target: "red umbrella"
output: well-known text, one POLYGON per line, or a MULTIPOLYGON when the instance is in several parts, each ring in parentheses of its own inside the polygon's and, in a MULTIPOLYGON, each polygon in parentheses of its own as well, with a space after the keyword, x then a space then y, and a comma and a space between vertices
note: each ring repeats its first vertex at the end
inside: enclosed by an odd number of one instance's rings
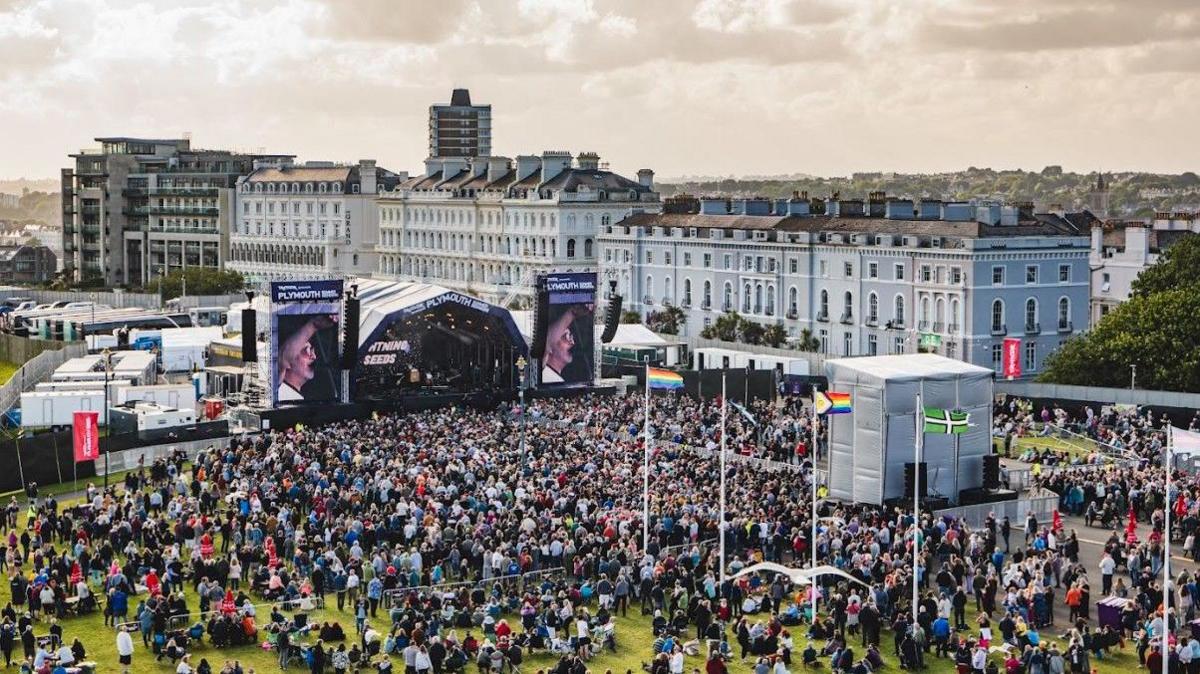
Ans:
POLYGON ((1051 528, 1051 532, 1057 535, 1058 533, 1062 531, 1063 527, 1060 514, 1058 510, 1054 510, 1053 515, 1051 528))

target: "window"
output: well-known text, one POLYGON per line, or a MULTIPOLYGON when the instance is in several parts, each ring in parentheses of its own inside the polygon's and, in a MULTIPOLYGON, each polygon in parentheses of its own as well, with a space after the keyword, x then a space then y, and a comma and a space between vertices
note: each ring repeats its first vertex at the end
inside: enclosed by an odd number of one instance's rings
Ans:
MULTIPOLYGON (((590 259, 593 255, 593 249, 594 245, 593 240, 589 238, 585 240, 584 249, 585 247, 584 256, 590 259)), ((543 242, 544 245, 544 239, 543 242)))
POLYGON ((820 343, 820 347, 821 353, 829 353, 829 334, 827 329, 820 329, 819 334, 820 343))
POLYGON ((950 272, 949 283, 953 285, 958 285, 962 283, 962 271, 960 267, 951 267, 950 272))
POLYGON ((1028 265, 1026 268, 1026 284, 1036 284, 1038 281, 1038 266, 1034 265, 1028 265))
POLYGON ((878 278, 878 262, 868 262, 868 278, 874 279, 878 278))
POLYGON ((905 346, 904 341, 906 340, 902 337, 895 337, 893 344, 893 354, 903 354, 905 351, 905 346))
POLYGON ((867 339, 868 343, 868 355, 873 356, 877 355, 878 349, 878 340, 877 335, 873 334, 869 334, 867 339))
POLYGON ((993 332, 999 332, 1003 330, 1004 318, 1004 306, 1002 300, 997 299, 992 302, 991 323, 991 328, 993 332))
POLYGON ((819 277, 827 277, 827 260, 819 260, 819 277))
POLYGON ((777 262, 776 258, 768 258, 768 271, 772 273, 776 271, 777 266, 777 262))
POLYGON ((686 307, 690 307, 691 303, 692 288, 690 279, 684 279, 684 290, 683 305, 686 307))
POLYGON ((895 264, 895 280, 899 281, 903 281, 905 278, 905 266, 902 264, 895 264))
POLYGON ((610 249, 606 249, 606 262, 612 263, 613 254, 612 256, 613 251, 610 249))
POLYGON ((1063 264, 1059 266, 1059 283, 1066 283, 1070 282, 1070 264, 1063 264))
POLYGON ((775 290, 774 286, 768 286, 767 291, 767 297, 766 314, 769 316, 775 316, 775 290))
POLYGON ((1064 297, 1059 299, 1058 310, 1058 326, 1060 330, 1064 330, 1068 328, 1070 323, 1070 302, 1068 298, 1064 297))
POLYGON ((732 269, 732 256, 729 254, 725 254, 723 257, 723 268, 727 270, 732 269))
POLYGON ((922 265, 920 268, 920 281, 924 283, 930 282, 932 278, 932 273, 930 265, 922 265))
POLYGON ((788 302, 788 312, 791 317, 795 317, 798 313, 798 290, 793 286, 789 289, 788 302))
POLYGON ((853 355, 853 339, 851 333, 843 333, 843 355, 848 356, 853 355))
POLYGON ((703 268, 710 268, 712 264, 712 253, 705 253, 703 256, 703 268))
POLYGON ((653 251, 647 250, 646 253, 646 264, 653 264, 654 260, 653 251))
POLYGON ((852 293, 850 291, 846 291, 844 295, 844 311, 843 318, 848 319, 852 317, 853 313, 852 309, 853 301, 852 293))
POLYGON ((333 214, 335 215, 339 215, 340 213, 340 203, 336 202, 334 203, 333 204, 333 214))
POLYGON ((1026 331, 1035 331, 1037 328, 1037 303, 1035 299, 1029 298, 1025 305, 1025 321, 1026 331))
POLYGON ((672 265, 672 254, 668 251, 664 253, 664 264, 668 266, 672 265))
POLYGON ((869 294, 868 301, 868 324, 874 324, 878 322, 878 313, 879 309, 878 296, 873 292, 869 294))
POLYGON ((795 258, 791 258, 789 261, 789 274, 798 274, 798 260, 795 258))
POLYGON ((844 262, 844 276, 848 278, 853 277, 853 266, 852 262, 844 262))
POLYGON ((745 284, 744 289, 742 303, 742 313, 750 313, 751 307, 751 294, 752 292, 750 284, 745 284))
POLYGON ((732 285, 727 282, 724 285, 724 296, 722 309, 725 311, 730 311, 733 307, 732 285))
POLYGON ((645 293, 648 298, 653 295, 654 289, 653 277, 647 274, 645 285, 645 293))
POLYGON ((1030 341, 1025 344, 1025 354, 1024 371, 1036 371, 1036 342, 1030 341))
POLYGON ((992 361, 993 367, 997 372, 1001 371, 1002 361, 1002 344, 995 344, 991 346, 992 356, 992 361))
POLYGON ((243 213, 248 215, 250 207, 250 202, 246 201, 248 202, 243 202, 243 213))
POLYGON ((1002 266, 992 266, 992 285, 1004 285, 1004 272, 1005 268, 1002 266))
POLYGON ((905 321, 905 304, 903 296, 897 295, 894 301, 894 321, 899 325, 903 325, 905 321))
POLYGON ((691 267, 691 254, 686 252, 685 252, 683 256, 683 265, 687 267, 691 267))
POLYGON ((703 308, 711 308, 711 281, 705 280, 703 287, 703 308))
POLYGON ((827 290, 822 289, 820 292, 820 306, 819 317, 828 317, 828 309, 829 299, 827 290))

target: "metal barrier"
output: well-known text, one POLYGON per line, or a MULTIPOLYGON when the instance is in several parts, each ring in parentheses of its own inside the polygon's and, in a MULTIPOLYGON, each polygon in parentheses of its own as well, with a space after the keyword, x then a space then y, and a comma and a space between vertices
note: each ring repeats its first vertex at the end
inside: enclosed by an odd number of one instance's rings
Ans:
POLYGON ((20 367, 0 388, 0 411, 10 410, 18 401, 22 392, 27 388, 32 388, 34 384, 46 380, 53 371, 69 359, 87 355, 87 348, 85 342, 69 343, 63 349, 42 351, 20 367))
POLYGON ((383 604, 385 608, 391 609, 398 598, 413 593, 436 592, 453 592, 459 589, 467 589, 482 585, 489 587, 498 583, 503 584, 514 582, 520 584, 523 590, 525 583, 531 580, 538 580, 552 574, 569 574, 568 570, 562 567, 537 570, 523 573, 503 575, 464 581, 457 581, 430 585, 402 587, 384 591, 383 604))
POLYGON ((1007 515, 1013 527, 1020 528, 1024 526, 1027 515, 1032 512, 1039 523, 1049 522, 1058 505, 1059 496, 1053 492, 1043 489, 1030 498, 958 507, 934 511, 933 515, 937 517, 950 517, 959 518, 973 529, 981 528, 990 513, 1000 522, 1007 515))

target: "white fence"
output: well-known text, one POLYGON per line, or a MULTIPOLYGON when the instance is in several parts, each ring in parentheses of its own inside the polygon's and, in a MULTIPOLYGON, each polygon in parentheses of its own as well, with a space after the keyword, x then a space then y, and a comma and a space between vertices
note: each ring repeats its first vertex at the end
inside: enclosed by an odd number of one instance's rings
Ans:
POLYGON ((1092 387, 1018 381, 1004 381, 997 379, 994 385, 995 393, 1002 393, 1022 398, 1029 398, 1070 401, 1125 404, 1159 407, 1167 407, 1187 409, 1200 409, 1200 394, 1167 391, 1137 390, 1121 388, 1092 387))
POLYGON ((1001 522, 1006 515, 1014 528, 1023 528, 1028 514, 1032 511, 1039 524, 1047 523, 1051 521, 1053 511, 1057 508, 1059 497, 1053 492, 1043 489, 1035 495, 1023 499, 958 507, 935 511, 932 514, 937 517, 947 516, 961 518, 972 528, 981 528, 989 515, 993 515, 996 521, 1001 522))
POLYGON ((16 404, 22 391, 33 388, 35 384, 48 378, 51 373, 68 359, 87 355, 86 343, 81 342, 69 344, 59 350, 47 350, 40 353, 19 368, 9 381, 0 386, 0 411, 7 411, 16 404))

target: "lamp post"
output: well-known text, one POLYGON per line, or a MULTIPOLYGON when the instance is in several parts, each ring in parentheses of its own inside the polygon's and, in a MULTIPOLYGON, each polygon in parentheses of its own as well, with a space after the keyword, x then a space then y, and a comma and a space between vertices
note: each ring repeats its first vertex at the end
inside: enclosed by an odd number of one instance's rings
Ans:
MULTIPOLYGON (((104 368, 104 413, 105 431, 99 439, 102 444, 105 436, 109 431, 109 378, 111 367, 111 351, 106 347, 102 353, 104 368)), ((107 491, 109 468, 109 460, 107 451, 102 447, 102 452, 104 456, 104 490, 107 491)))
POLYGON ((1131 378, 1130 391, 1135 390, 1137 368, 1136 364, 1131 364, 1131 378))
POLYGON ((526 462, 526 444, 525 436, 526 414, 525 397, 526 379, 527 371, 526 373, 527 362, 524 356, 519 356, 516 362, 519 372, 519 393, 521 417, 520 420, 520 450, 523 468, 526 462))

